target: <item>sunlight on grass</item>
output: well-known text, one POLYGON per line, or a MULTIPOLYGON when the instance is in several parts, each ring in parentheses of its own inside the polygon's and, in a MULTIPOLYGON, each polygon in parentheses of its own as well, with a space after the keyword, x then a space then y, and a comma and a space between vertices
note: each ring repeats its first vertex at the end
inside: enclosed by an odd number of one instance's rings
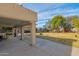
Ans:
POLYGON ((77 33, 42 33, 42 34, 41 36, 38 32, 37 34, 37 37, 46 39, 60 43, 71 46, 79 48, 79 34, 77 33))

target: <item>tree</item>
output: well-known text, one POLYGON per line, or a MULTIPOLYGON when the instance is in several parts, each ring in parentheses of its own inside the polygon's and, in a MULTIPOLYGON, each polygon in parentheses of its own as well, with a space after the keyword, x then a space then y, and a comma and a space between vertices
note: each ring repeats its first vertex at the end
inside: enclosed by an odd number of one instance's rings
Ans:
POLYGON ((51 20, 47 20, 49 21, 45 24, 44 28, 47 29, 45 30, 49 32, 52 31, 51 20))
POLYGON ((60 27, 64 27, 64 25, 66 22, 66 18, 62 16, 55 16, 51 19, 53 20, 51 22, 53 31, 54 29, 58 31, 59 31, 60 27))
POLYGON ((79 31, 79 17, 77 16, 73 16, 72 15, 71 20, 73 27, 78 29, 79 31))
POLYGON ((68 20, 67 22, 63 24, 64 33, 65 32, 70 32, 72 27, 71 24, 69 24, 68 20))

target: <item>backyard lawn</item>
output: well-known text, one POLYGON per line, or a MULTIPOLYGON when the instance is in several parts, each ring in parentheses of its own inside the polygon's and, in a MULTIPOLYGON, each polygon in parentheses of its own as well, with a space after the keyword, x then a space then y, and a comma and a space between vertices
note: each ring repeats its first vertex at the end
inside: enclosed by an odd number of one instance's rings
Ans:
POLYGON ((42 38, 53 41, 67 45, 79 48, 79 34, 77 33, 49 33, 45 32, 47 33, 37 33, 37 37, 42 38))

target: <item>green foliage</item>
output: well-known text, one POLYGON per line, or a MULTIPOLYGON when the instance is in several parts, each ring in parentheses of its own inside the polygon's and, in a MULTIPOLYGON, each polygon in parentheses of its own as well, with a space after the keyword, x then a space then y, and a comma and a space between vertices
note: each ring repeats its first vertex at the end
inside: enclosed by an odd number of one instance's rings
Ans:
POLYGON ((71 21, 73 25, 73 27, 79 29, 79 17, 75 16, 74 15, 71 19, 71 21))
POLYGON ((40 34, 41 35, 42 35, 41 31, 40 34))
POLYGON ((54 16, 51 20, 47 22, 45 26, 47 30, 48 29, 49 30, 54 30, 58 32, 61 31, 70 32, 72 28, 77 28, 78 31, 79 29, 79 17, 77 16, 73 16, 65 18, 66 17, 62 16, 58 15, 59 16, 54 16), (53 29, 51 29, 51 28, 52 28, 53 29), (62 28, 62 29, 61 30, 61 28, 62 28))
POLYGON ((51 21, 52 25, 52 29, 55 30, 53 29, 57 29, 61 26, 62 27, 64 27, 64 25, 66 21, 65 17, 61 16, 54 16, 56 17, 52 18, 52 23, 51 21))

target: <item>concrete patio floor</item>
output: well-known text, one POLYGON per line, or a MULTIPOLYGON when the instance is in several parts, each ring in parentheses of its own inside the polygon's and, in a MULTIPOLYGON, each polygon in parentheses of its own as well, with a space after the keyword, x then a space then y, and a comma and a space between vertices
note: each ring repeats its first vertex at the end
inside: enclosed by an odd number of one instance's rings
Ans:
POLYGON ((2 41, 1 43, 0 41, 0 56, 70 56, 72 52, 72 47, 57 43, 49 41, 50 40, 46 40, 38 38, 37 37, 37 42, 36 46, 30 46, 29 44, 31 43, 31 39, 29 38, 23 38, 23 40, 19 40, 18 38, 13 38, 11 37, 10 39, 2 41))

